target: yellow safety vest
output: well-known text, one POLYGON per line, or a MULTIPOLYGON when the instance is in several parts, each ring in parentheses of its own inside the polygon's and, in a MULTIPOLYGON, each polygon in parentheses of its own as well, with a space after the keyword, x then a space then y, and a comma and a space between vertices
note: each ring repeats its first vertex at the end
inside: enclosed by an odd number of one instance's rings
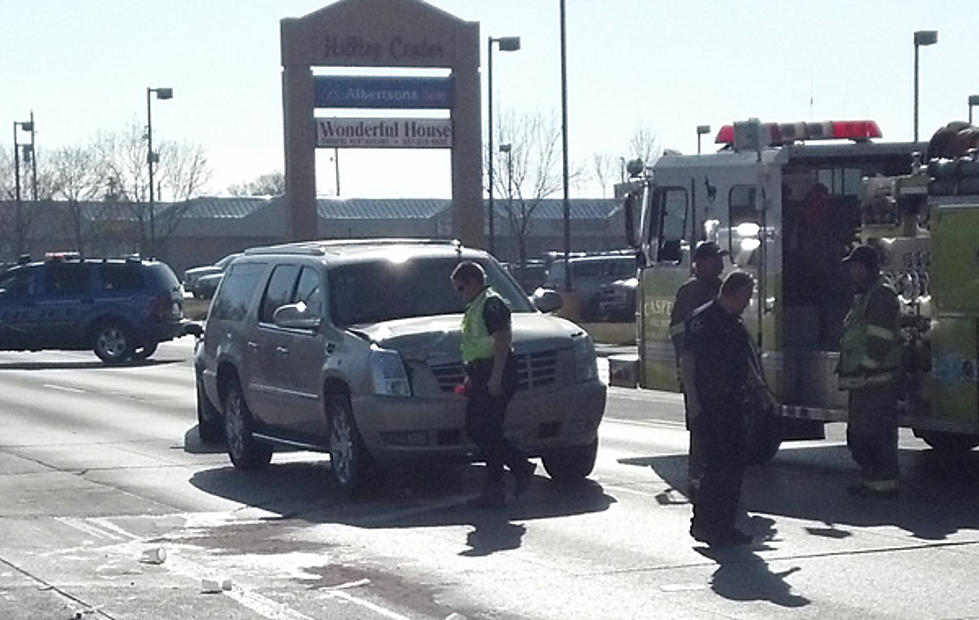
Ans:
POLYGON ((493 343, 493 337, 488 331, 483 318, 483 311, 487 300, 495 297, 505 303, 502 297, 488 285, 467 306, 462 321, 462 327, 461 350, 463 362, 470 363, 478 360, 492 358, 494 354, 493 343))

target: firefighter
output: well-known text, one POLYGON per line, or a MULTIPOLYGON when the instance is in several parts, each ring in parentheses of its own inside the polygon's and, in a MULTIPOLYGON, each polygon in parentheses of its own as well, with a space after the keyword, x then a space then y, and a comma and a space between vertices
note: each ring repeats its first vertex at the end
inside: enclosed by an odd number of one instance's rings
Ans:
POLYGON ((895 291, 880 273, 877 252, 872 246, 858 246, 844 260, 856 289, 851 309, 844 322, 838 371, 840 388, 849 391, 849 419, 847 429, 847 444, 861 471, 862 483, 847 488, 850 494, 859 497, 892 497, 898 494, 897 405, 898 394, 897 383, 901 358, 898 299, 895 291))
POLYGON ((481 494, 468 502, 469 506, 479 508, 499 508, 505 504, 504 464, 508 467, 515 479, 515 496, 526 491, 536 466, 528 460, 527 456, 505 437, 503 427, 507 406, 516 388, 516 368, 511 346, 512 336, 510 310, 501 296, 485 283, 485 272, 479 264, 464 260, 451 273, 451 282, 467 303, 462 322, 461 350, 466 374, 465 387, 467 398, 465 425, 467 434, 480 450, 486 461, 486 477, 481 494))
MULTIPOLYGON (((684 324, 696 309, 708 303, 716 297, 721 286, 720 275, 724 268, 723 257, 729 253, 720 248, 716 242, 705 241, 698 244, 693 254, 694 276, 687 280, 677 291, 670 318, 670 333, 675 352, 675 357, 679 376, 679 362, 683 347, 684 324)), ((702 443, 690 422, 688 406, 685 418, 686 426, 689 433, 688 466, 688 497, 693 500, 699 487, 703 469, 702 443)), ((687 397, 684 392, 685 407, 687 397)))
POLYGON ((681 363, 681 370, 687 398, 687 406, 691 425, 701 440, 704 466, 700 487, 694 499, 690 533, 694 539, 714 546, 751 544, 752 536, 736 529, 735 524, 746 460, 746 419, 751 411, 753 350, 750 337, 740 317, 752 298, 755 282, 751 274, 735 270, 726 277, 715 300, 698 309, 687 321, 681 363))

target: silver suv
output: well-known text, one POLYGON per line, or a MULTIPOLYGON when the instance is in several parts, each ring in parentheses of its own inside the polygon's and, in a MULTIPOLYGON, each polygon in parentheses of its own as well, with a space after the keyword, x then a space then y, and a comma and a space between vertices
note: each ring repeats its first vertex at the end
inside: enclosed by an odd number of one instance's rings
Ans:
POLYGON ((410 459, 432 458, 468 462, 479 457, 464 431, 465 397, 456 390, 463 382, 459 329, 464 303, 450 285, 450 273, 461 260, 474 260, 485 268, 489 283, 508 301, 512 310, 513 346, 519 365, 519 385, 508 411, 505 431, 532 455, 542 457, 547 472, 558 481, 581 479, 592 473, 597 447, 597 431, 606 404, 606 387, 598 377, 594 347, 589 335, 568 321, 542 313, 560 306, 560 296, 549 290, 536 297, 538 308, 489 254, 450 242, 407 240, 311 241, 248 250, 233 263, 221 282, 195 352, 199 430, 202 441, 226 439, 230 458, 237 469, 259 468, 269 464, 275 445, 330 452, 333 475, 344 492, 354 493, 375 481, 376 474, 387 465, 410 459))

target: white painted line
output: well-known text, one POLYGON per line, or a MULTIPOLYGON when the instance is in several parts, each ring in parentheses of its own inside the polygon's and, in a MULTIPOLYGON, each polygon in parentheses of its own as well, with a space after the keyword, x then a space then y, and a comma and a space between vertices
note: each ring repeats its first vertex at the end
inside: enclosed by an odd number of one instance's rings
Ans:
POLYGON ((654 420, 646 421, 642 420, 624 419, 605 416, 602 421, 605 421, 628 425, 651 427, 661 427, 685 429, 685 423, 661 420, 654 420))
POLYGON ((85 520, 68 517, 57 517, 56 520, 61 523, 91 536, 102 539, 115 541, 124 540, 124 537, 119 536, 112 532, 106 531, 85 522, 85 520))
POLYGON ((365 600, 354 597, 343 591, 329 591, 328 594, 333 597, 342 599, 371 610, 384 617, 394 620, 411 620, 407 617, 369 602, 365 600))
POLYGON ((54 384, 42 384, 42 388, 43 387, 54 390, 67 392, 74 393, 86 393, 86 390, 78 388, 71 387, 54 384))
POLYGON ((610 485, 602 482, 602 486, 606 489, 628 493, 649 498, 656 498, 663 495, 663 492, 653 493, 642 491, 616 485, 610 485))

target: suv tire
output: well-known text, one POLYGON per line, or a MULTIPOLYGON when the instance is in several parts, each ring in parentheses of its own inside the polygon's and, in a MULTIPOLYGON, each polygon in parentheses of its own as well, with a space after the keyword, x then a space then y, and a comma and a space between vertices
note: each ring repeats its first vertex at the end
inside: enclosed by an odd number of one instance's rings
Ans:
POLYGON ((198 437, 203 444, 215 444, 221 442, 225 439, 225 432, 220 413, 207 396, 199 375, 196 380, 196 403, 198 426, 198 437))
POLYGON ((228 388, 224 403, 225 433, 227 444, 227 450, 231 461, 235 468, 246 470, 261 469, 270 463, 273 451, 271 446, 257 441, 252 435, 253 425, 252 418, 239 383, 233 380, 228 388))
POLYGON ((132 360, 142 361, 147 359, 155 353, 159 343, 157 342, 152 342, 136 347, 132 355, 132 360))
POLYGON ((334 480, 345 495, 355 496, 366 490, 376 481, 377 475, 373 460, 362 440, 355 421, 349 397, 344 394, 333 394, 327 397, 328 409, 330 457, 334 480))
POLYGON ((579 482, 587 478, 593 470, 597 453, 598 441, 597 437, 590 443, 585 445, 559 449, 544 455, 542 459, 545 469, 551 478, 557 483, 563 484, 579 482))
POLYGON ((99 324, 93 331, 93 351, 105 364, 120 364, 131 358, 134 350, 134 346, 128 326, 118 321, 110 321, 99 324))

